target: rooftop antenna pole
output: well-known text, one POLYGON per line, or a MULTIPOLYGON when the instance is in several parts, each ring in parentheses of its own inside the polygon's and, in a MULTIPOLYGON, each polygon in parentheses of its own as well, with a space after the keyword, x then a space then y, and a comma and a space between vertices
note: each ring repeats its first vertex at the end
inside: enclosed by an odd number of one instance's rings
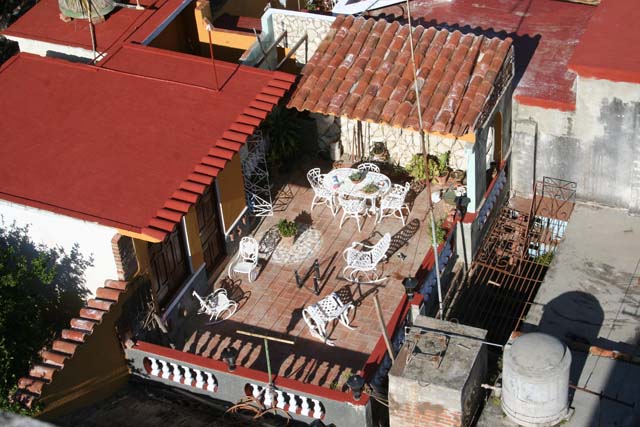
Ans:
POLYGON ((92 17, 91 2, 93 0, 85 0, 86 2, 88 13, 88 21, 89 25, 91 42, 92 46, 93 58, 93 62, 94 64, 97 58, 95 33, 94 32, 94 25, 92 21, 92 17))
MULTIPOLYGON (((260 334, 254 333, 249 332, 241 330, 236 330, 236 333, 244 335, 263 339, 268 373, 268 386, 264 393, 273 393, 275 387, 273 383, 273 377, 271 368, 270 357, 268 342, 273 341, 293 345, 296 343, 294 341, 260 334)), ((273 401, 273 395, 269 397, 270 401, 273 401)))
MULTIPOLYGON (((428 172, 428 163, 429 141, 425 136, 425 132, 423 124, 419 89, 417 79, 417 72, 415 58, 413 36, 413 29, 411 17, 409 0, 406 0, 407 8, 407 16, 410 27, 409 37, 410 43, 411 60, 413 69, 414 79, 414 88, 415 92, 419 126, 420 130, 421 146, 423 154, 424 170, 428 172)), ((443 319, 444 312, 443 309, 442 294, 438 254, 438 247, 435 228, 435 219, 433 207, 433 203, 431 199, 431 183, 427 172, 428 211, 430 215, 432 244, 434 255, 435 267, 438 294, 439 308, 439 318, 443 319)))
POLYGON ((210 53, 211 61, 212 61, 214 77, 216 86, 216 90, 220 90, 215 61, 213 48, 211 32, 213 31, 213 26, 210 20, 206 16, 202 18, 208 34, 210 53))

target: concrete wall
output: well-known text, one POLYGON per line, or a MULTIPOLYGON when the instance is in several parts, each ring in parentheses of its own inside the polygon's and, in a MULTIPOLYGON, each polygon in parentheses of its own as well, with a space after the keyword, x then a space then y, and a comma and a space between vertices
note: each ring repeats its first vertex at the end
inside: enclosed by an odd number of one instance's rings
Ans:
POLYGON ((85 272, 86 287, 94 294, 97 288, 103 284, 106 279, 114 279, 118 278, 111 240, 118 230, 95 223, 81 220, 26 206, 0 200, 0 215, 4 224, 10 224, 14 222, 19 226, 28 226, 31 239, 36 243, 40 243, 50 247, 58 246, 69 252, 76 242, 79 246, 79 252, 86 258, 93 257, 93 266, 87 268, 85 272))
MULTIPOLYGON (((310 59, 329 29, 336 17, 271 8, 267 10, 261 18, 262 32, 260 37, 262 44, 265 48, 271 45, 274 41, 283 31, 287 31, 287 35, 278 46, 282 48, 286 46, 292 47, 307 33, 308 39, 306 46, 306 52, 304 43, 296 50, 295 57, 297 63, 304 64, 310 59)), ((257 41, 241 58, 241 62, 247 65, 255 64, 262 55, 257 41)), ((274 49, 268 59, 261 64, 261 68, 268 68, 273 69, 277 64, 277 53, 274 49)))
POLYGON ((626 208, 632 213, 640 213, 640 85, 582 78, 578 77, 576 87, 576 111, 564 112, 514 103, 513 123, 514 133, 513 186, 517 192, 526 195, 531 194, 535 167, 535 178, 540 181, 544 175, 577 182, 577 197, 582 200, 591 201, 607 205, 626 208))
MULTIPOLYGON (((30 53, 41 56, 47 56, 63 58, 81 62, 88 62, 94 59, 94 55, 91 50, 82 48, 57 44, 36 40, 13 36, 7 35, 6 38, 18 43, 20 51, 30 53)), ((102 57, 103 52, 97 52, 98 57, 98 61, 103 59, 106 55, 102 57)))

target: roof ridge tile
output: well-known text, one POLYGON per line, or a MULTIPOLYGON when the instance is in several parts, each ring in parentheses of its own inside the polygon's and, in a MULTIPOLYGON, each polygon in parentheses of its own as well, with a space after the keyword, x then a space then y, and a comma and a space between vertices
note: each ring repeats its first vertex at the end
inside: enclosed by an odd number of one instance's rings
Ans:
MULTIPOLYGON (((30 368, 28 376, 23 377, 18 380, 18 389, 14 397, 25 406, 30 409, 36 400, 41 396, 46 385, 54 382, 56 373, 64 368, 67 359, 72 358, 80 347, 85 341, 86 336, 91 334, 94 329, 100 323, 93 320, 84 318, 73 318, 70 323, 74 329, 63 329, 58 336, 52 343, 51 348, 42 350, 40 354, 42 361, 34 363, 30 368)), ((95 318, 94 314, 99 314, 100 320, 116 302, 110 299, 106 300, 100 299, 99 295, 97 299, 90 299, 85 307, 81 308, 79 312, 81 317, 89 316, 95 318), (96 307, 96 305, 107 308, 105 310, 96 307)), ((104 281, 105 287, 99 287, 96 293, 106 293, 110 295, 118 295, 127 289, 129 282, 108 279, 104 281)))

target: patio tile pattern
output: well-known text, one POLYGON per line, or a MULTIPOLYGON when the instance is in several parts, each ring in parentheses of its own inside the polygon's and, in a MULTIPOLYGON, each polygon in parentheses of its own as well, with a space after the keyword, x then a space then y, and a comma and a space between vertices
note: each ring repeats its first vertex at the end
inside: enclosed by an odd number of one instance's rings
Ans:
MULTIPOLYGON (((296 344, 269 343, 272 370, 279 375, 318 385, 340 389, 352 371, 361 369, 381 336, 372 293, 377 291, 385 322, 389 322, 403 295, 402 279, 418 271, 430 244, 430 233, 425 220, 427 209, 427 191, 420 192, 412 203, 411 214, 404 228, 399 219, 385 218, 381 224, 375 224, 374 217, 368 217, 360 233, 354 220, 348 220, 340 230, 339 223, 341 213, 333 217, 328 207, 320 205, 309 211, 313 194, 301 172, 288 186, 294 196, 290 199, 278 201, 287 207, 270 218, 266 218, 254 234, 259 242, 275 229, 277 222, 283 218, 309 224, 320 233, 320 242, 314 253, 302 261, 281 264, 271 261, 269 249, 260 255, 261 270, 256 281, 249 284, 246 275, 236 277, 233 281, 225 277, 217 279, 211 288, 225 287, 230 297, 239 302, 239 309, 233 317, 220 323, 207 325, 207 316, 188 316, 183 327, 177 348, 206 357, 220 359, 222 350, 229 344, 240 350, 238 361, 241 365, 266 372, 266 363, 262 340, 236 334, 238 329, 293 340, 296 344), (387 262, 379 267, 390 278, 379 285, 363 284, 359 287, 342 278, 342 270, 345 265, 341 252, 355 241, 367 241, 374 243, 386 232, 391 232, 392 240, 387 262), (352 324, 358 328, 352 331, 337 322, 328 328, 331 339, 335 340, 335 347, 328 346, 311 335, 302 317, 302 309, 326 296, 332 292, 338 292, 344 300, 353 300, 356 309, 352 324), (304 276, 316 257, 319 261, 322 279, 320 295, 314 296, 312 276, 307 281, 302 289, 297 288, 294 276, 294 269, 304 276)), ((437 206, 436 212, 443 213, 443 206, 437 206)))
MULTIPOLYGON (((315 54, 302 70, 302 77, 287 107, 309 111, 415 130, 419 129, 409 38, 410 26, 388 21, 340 15, 336 19, 315 54)), ((413 30, 421 109, 424 130, 458 136, 471 133, 492 92, 496 78, 503 68, 512 43, 511 39, 492 38, 417 26, 413 30)))

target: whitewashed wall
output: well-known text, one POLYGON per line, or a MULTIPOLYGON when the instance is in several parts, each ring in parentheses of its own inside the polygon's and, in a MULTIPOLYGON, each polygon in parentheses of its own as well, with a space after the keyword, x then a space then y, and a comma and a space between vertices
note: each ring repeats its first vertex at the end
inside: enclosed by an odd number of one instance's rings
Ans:
POLYGON ((0 200, 0 216, 5 225, 15 222, 17 226, 29 226, 29 236, 33 242, 43 244, 49 247, 59 246, 69 253, 74 243, 78 243, 80 253, 86 258, 93 257, 93 266, 86 269, 85 274, 86 286, 94 296, 97 288, 103 285, 106 279, 118 279, 116 267, 112 249, 111 240, 118 231, 113 228, 107 227, 96 223, 85 221, 22 205, 0 200))
MULTIPOLYGON (((362 136, 365 148, 365 153, 369 153, 375 142, 380 141, 385 142, 392 162, 405 166, 410 162, 412 156, 417 153, 421 153, 421 145, 420 136, 418 132, 393 127, 385 125, 366 122, 361 122, 351 119, 340 118, 341 133, 341 141, 345 155, 349 155, 353 150, 353 142, 357 140, 358 130, 358 124, 360 123, 362 136)), ((428 152, 435 155, 450 151, 449 166, 454 169, 467 170, 467 160, 465 152, 465 141, 434 135, 427 135, 430 147, 428 152)))

